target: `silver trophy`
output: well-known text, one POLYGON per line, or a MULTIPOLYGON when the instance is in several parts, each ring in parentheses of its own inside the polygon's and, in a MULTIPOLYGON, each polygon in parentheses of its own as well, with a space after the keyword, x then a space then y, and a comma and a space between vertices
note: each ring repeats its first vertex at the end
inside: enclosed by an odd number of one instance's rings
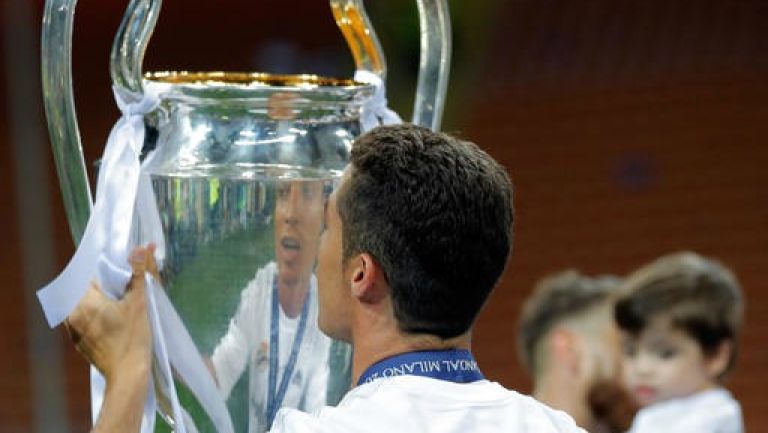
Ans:
MULTIPOLYGON (((111 78, 125 118, 139 119, 141 171, 151 186, 151 218, 157 219, 163 249, 161 283, 173 309, 164 314, 177 316, 194 345, 194 358, 203 362, 236 432, 266 432, 279 408, 287 406, 310 411, 337 402, 350 386, 350 347, 330 339, 317 329, 317 286, 314 270, 325 202, 345 166, 354 138, 375 125, 399 120, 386 106, 384 83, 386 71, 384 55, 360 0, 330 0, 331 11, 352 52, 356 66, 355 78, 340 79, 306 75, 218 72, 142 72, 142 58, 162 5, 159 0, 131 0, 115 39, 111 56, 111 78)), ((75 0, 46 0, 42 46, 45 108, 68 221, 76 244, 82 239, 93 207, 74 108, 71 68, 71 40, 75 0)), ((412 122, 439 129, 447 82, 450 56, 450 26, 446 0, 417 0, 421 27, 421 60, 412 122)), ((169 374, 154 373, 157 407, 163 421, 156 423, 155 430, 214 431, 222 430, 194 388, 175 364, 169 374), (180 401, 181 412, 171 406, 180 401)), ((137 243, 158 241, 146 227, 145 207, 138 206, 131 233, 137 243)), ((105 182, 119 183, 119 171, 110 171, 105 182)), ((174 345, 171 340, 166 345, 173 356, 174 345)))

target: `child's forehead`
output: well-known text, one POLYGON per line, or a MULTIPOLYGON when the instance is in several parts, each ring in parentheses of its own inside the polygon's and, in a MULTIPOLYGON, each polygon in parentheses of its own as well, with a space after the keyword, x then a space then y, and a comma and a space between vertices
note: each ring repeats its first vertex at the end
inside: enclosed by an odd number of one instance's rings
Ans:
POLYGON ((680 327, 674 324, 671 314, 659 314, 653 316, 646 322, 646 326, 637 334, 632 334, 624 332, 625 338, 636 341, 641 341, 650 343, 665 342, 695 342, 695 339, 686 332, 680 327))

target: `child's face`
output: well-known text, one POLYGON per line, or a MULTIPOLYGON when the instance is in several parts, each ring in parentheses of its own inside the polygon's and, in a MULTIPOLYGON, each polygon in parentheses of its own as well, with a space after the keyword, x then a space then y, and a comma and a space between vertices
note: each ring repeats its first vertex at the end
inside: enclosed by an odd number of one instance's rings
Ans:
POLYGON ((681 330, 671 326, 668 321, 658 318, 651 321, 647 327, 637 337, 624 333, 623 352, 623 376, 625 385, 635 398, 639 405, 643 407, 665 400, 689 395, 715 386, 717 374, 710 360, 704 355, 698 342, 681 330))

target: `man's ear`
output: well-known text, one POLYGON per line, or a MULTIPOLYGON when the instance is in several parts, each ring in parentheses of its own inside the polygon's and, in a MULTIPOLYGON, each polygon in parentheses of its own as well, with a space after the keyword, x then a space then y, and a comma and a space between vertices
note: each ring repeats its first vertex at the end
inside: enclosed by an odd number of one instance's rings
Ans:
POLYGON ((580 351, 582 350, 579 339, 575 333, 569 329, 562 327, 552 329, 548 338, 549 344, 550 354, 559 365, 563 366, 573 375, 578 374, 581 367, 580 351))
POLYGON ((363 303, 378 303, 385 294, 384 288, 378 283, 383 274, 379 263, 368 253, 361 253, 351 258, 347 266, 349 282, 352 296, 363 303))
POLYGON ((730 362, 733 350, 733 345, 732 341, 724 340, 719 345, 715 351, 710 355, 706 356, 705 361, 707 370, 710 376, 713 380, 717 380, 726 370, 730 362))

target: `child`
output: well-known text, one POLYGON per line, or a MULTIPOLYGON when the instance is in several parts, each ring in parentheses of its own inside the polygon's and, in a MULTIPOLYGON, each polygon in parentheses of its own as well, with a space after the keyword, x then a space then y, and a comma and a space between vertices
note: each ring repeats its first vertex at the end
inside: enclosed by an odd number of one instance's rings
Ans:
POLYGON ((721 384, 724 377, 734 366, 738 347, 737 339, 742 322, 743 306, 740 287, 732 273, 722 265, 693 253, 685 252, 662 257, 638 270, 628 277, 624 286, 626 292, 615 306, 615 318, 624 338, 624 357, 623 374, 625 384, 642 408, 634 420, 630 433, 707 433, 743 433, 743 425, 740 405, 721 384))

